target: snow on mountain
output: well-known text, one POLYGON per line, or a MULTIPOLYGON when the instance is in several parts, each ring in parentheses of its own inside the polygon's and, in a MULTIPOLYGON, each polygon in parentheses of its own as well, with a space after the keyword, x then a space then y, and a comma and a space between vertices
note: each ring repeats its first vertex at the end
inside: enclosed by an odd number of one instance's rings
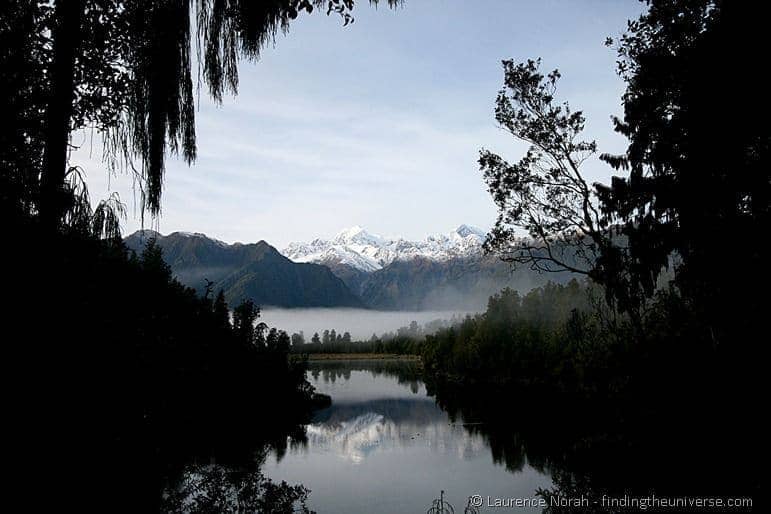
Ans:
POLYGON ((475 227, 473 227, 463 224, 458 227, 455 231, 451 232, 451 237, 456 237, 465 238, 471 235, 477 236, 483 240, 486 235, 483 231, 475 227))
POLYGON ((375 271, 397 260, 409 260, 419 257, 437 261, 445 261, 452 258, 469 256, 479 253, 486 234, 480 229, 466 225, 462 225, 448 234, 432 235, 421 241, 409 241, 401 238, 395 239, 384 238, 370 233, 361 227, 356 226, 343 230, 330 240, 316 239, 309 243, 299 242, 291 243, 281 252, 287 257, 296 262, 309 262, 329 264, 346 264, 366 272, 375 271))
POLYGON ((201 238, 206 239, 213 242, 221 247, 225 248, 229 246, 226 242, 220 240, 206 235, 206 234, 195 232, 177 231, 179 232, 174 232, 168 235, 172 236, 175 234, 188 238, 201 238))

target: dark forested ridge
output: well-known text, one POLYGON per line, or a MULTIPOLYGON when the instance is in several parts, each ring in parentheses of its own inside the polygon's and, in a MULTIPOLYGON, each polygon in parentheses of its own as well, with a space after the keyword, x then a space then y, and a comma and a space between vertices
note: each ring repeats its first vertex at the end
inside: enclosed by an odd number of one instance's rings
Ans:
POLYGON ((250 244, 226 244, 200 234, 190 234, 177 232, 164 236, 152 231, 138 231, 125 238, 125 244, 139 253, 150 239, 155 239, 174 275, 180 282, 201 292, 205 289, 207 280, 213 282, 214 289, 223 291, 228 302, 234 304, 248 298, 260 306, 299 307, 363 307, 362 302, 325 266, 307 263, 295 263, 283 256, 274 248, 264 241, 250 244))

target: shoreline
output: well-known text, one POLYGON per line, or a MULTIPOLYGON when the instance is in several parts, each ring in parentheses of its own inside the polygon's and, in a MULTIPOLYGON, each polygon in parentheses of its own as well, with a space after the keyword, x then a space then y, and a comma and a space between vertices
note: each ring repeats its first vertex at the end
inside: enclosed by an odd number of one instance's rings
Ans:
MULTIPOLYGON (((389 354, 367 353, 315 353, 313 354, 306 354, 309 361, 340 360, 394 360, 417 361, 421 360, 420 356, 416 355, 389 354)), ((292 354, 295 355, 305 355, 303 354, 292 354)))

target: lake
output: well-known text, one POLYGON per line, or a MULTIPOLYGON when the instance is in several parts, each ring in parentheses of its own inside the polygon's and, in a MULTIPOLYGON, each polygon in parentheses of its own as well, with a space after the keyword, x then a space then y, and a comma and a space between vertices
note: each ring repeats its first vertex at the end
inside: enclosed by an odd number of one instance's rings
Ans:
MULTIPOLYGON (((310 361, 306 377, 319 392, 332 396, 331 406, 315 412, 305 425, 286 427, 268 441, 230 438, 224 447, 196 454, 182 467, 171 469, 163 496, 167 511, 195 512, 191 507, 202 499, 206 507, 197 512, 218 512, 237 501, 241 510, 261 505, 265 476, 273 480, 271 499, 293 498, 285 508, 305 495, 289 485, 300 485, 310 490, 306 505, 319 514, 427 512, 441 492, 457 513, 463 513, 470 497, 480 498, 482 507, 466 513, 533 511, 566 512, 631 512, 647 510, 653 498, 684 502, 696 499, 741 500, 744 507, 733 511, 746 512, 765 485, 757 471, 762 462, 744 424, 718 423, 729 418, 714 418, 707 424, 665 411, 666 416, 648 409, 643 400, 585 399, 575 395, 558 395, 543 389, 460 383, 423 374, 419 360, 378 359, 310 361), (636 501, 640 508, 628 510, 636 501)), ((281 414, 265 409, 265 423, 281 421, 281 414)))
POLYGON ((309 507, 320 514, 422 513, 427 511, 443 489, 455 512, 462 513, 469 496, 476 495, 504 498, 536 498, 536 489, 553 487, 550 477, 524 462, 512 469, 493 453, 483 433, 475 429, 481 422, 475 419, 451 418, 428 393, 419 371, 417 361, 328 361, 310 363, 308 378, 318 391, 332 396, 332 406, 316 413, 311 423, 306 427, 307 439, 305 443, 291 445, 285 453, 270 453, 263 467, 263 473, 274 480, 302 484, 311 490, 309 507))

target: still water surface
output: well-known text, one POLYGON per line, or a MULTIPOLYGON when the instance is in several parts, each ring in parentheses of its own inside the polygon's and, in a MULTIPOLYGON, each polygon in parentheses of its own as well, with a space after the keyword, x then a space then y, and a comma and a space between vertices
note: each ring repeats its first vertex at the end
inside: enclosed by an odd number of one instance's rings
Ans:
POLYGON ((320 514, 375 513, 424 513, 442 490, 457 512, 463 512, 468 497, 476 494, 504 498, 535 498, 536 489, 552 487, 552 480, 526 463, 519 471, 512 472, 495 462, 486 439, 468 429, 475 420, 456 419, 454 423, 427 393, 413 363, 401 361, 311 362, 308 378, 318 391, 332 396, 332 406, 317 413, 307 429, 307 444, 291 446, 284 455, 270 454, 263 468, 265 475, 275 480, 302 484, 311 490, 309 507, 320 514))

